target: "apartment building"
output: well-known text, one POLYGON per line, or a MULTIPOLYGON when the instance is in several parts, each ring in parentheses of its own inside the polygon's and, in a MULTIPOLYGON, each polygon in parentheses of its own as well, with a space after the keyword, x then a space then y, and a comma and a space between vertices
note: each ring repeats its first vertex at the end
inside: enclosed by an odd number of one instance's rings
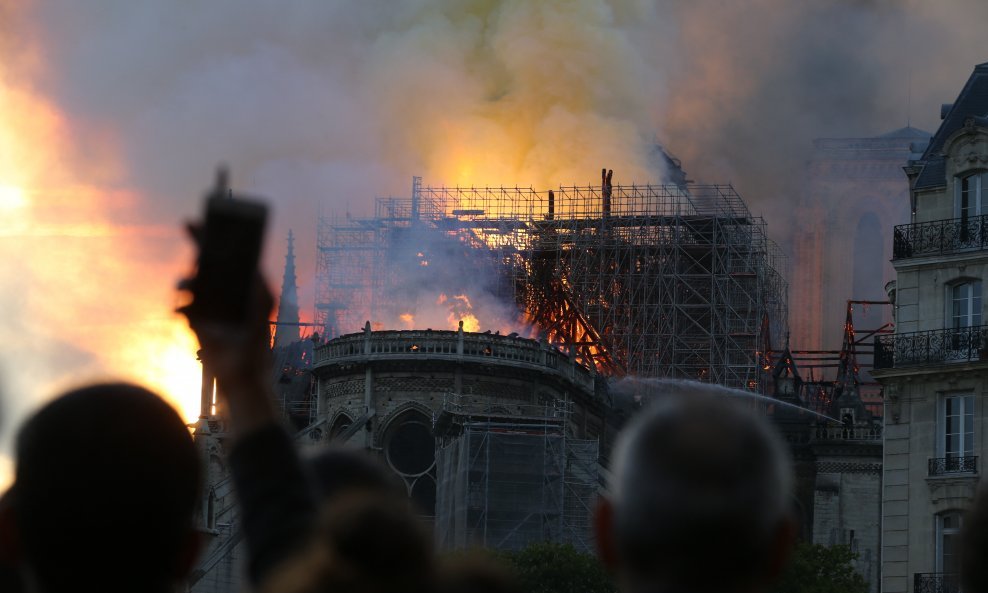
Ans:
POLYGON ((885 397, 882 509, 882 590, 889 593, 949 593, 957 590, 958 538, 964 512, 978 485, 988 444, 985 399, 988 388, 988 326, 984 317, 984 285, 988 276, 988 62, 977 66, 955 101, 941 108, 941 125, 918 160, 911 160, 905 170, 910 183, 911 221, 893 229, 893 263, 897 279, 887 287, 895 305, 896 333, 876 338, 874 377, 883 384, 885 397))

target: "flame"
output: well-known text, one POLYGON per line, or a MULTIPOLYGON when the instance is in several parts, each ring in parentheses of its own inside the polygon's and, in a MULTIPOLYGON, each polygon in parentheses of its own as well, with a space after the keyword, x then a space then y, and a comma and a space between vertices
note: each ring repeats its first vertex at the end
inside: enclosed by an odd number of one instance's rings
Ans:
POLYGON ((577 360, 583 364, 593 367, 601 374, 614 375, 622 374, 623 370, 616 362, 613 355, 602 347, 596 330, 580 316, 565 300, 550 309, 539 310, 531 309, 525 311, 525 324, 530 328, 529 337, 536 338, 536 328, 540 328, 549 342, 568 354, 572 352, 577 360))
POLYGON ((474 314, 472 304, 468 296, 464 294, 455 295, 451 298, 447 298, 446 294, 441 294, 436 304, 444 304, 448 307, 449 311, 447 319, 450 329, 457 329, 460 321, 462 321, 464 331, 472 332, 476 332, 480 330, 480 323, 478 319, 474 314))
MULTIPOLYGON (((448 329, 457 330, 462 320, 464 331, 473 332, 480 332, 481 324, 473 309, 472 302, 466 294, 460 294, 450 297, 445 293, 440 293, 435 300, 435 305, 439 310, 420 311, 419 320, 424 320, 427 324, 430 320, 441 323, 444 318, 448 329)), ((417 321, 413 315, 407 313, 399 315, 400 321, 409 329, 413 328, 417 321)))
POLYGON ((110 139, 100 136, 100 130, 85 130, 82 123, 68 121, 54 104, 32 91, 31 81, 43 65, 36 63, 16 65, 0 63, 0 256, 6 264, 0 271, 0 306, 6 314, 0 330, 0 361, 4 366, 6 402, 16 416, 63 389, 93 380, 117 379, 137 382, 163 395, 187 421, 197 417, 200 370, 195 339, 181 318, 169 312, 175 307, 174 282, 192 256, 177 225, 143 224, 140 213, 142 196, 120 185, 120 166, 110 139), (84 131, 90 142, 79 141, 84 131))
POLYGON ((478 332, 480 329, 480 321, 472 314, 468 313, 459 319, 455 319, 453 314, 450 315, 450 319, 451 323, 455 323, 459 321, 463 321, 463 329, 467 332, 478 332))

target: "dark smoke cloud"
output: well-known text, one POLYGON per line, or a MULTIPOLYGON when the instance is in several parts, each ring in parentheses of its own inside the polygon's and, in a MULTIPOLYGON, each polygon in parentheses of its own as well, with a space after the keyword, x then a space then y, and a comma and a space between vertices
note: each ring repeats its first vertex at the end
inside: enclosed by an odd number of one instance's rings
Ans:
POLYGON ((785 205, 805 188, 804 164, 811 150, 811 140, 818 137, 860 137, 883 134, 908 124, 933 132, 938 125, 939 103, 952 101, 975 64, 988 60, 980 32, 988 21, 988 4, 972 0, 952 0, 948 2, 837 0, 826 2, 789 2, 774 0, 729 3, 701 0, 678 5, 683 52, 677 73, 669 80, 672 91, 662 125, 663 135, 685 161, 693 178, 732 180, 752 206, 766 214, 776 237, 783 240, 787 221, 785 205))

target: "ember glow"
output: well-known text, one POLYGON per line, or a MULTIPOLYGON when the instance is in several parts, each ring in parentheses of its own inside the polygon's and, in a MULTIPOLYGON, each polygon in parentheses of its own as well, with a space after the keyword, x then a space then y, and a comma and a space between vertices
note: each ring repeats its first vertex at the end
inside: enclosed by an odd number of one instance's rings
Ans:
POLYGON ((461 321, 465 332, 495 331, 506 334, 513 332, 528 335, 535 330, 520 319, 505 318, 505 308, 488 306, 475 309, 471 298, 466 294, 456 294, 450 297, 445 293, 441 293, 432 300, 419 302, 414 313, 410 312, 400 313, 395 323, 381 322, 372 322, 372 330, 398 328, 407 330, 428 329, 458 330, 461 321))

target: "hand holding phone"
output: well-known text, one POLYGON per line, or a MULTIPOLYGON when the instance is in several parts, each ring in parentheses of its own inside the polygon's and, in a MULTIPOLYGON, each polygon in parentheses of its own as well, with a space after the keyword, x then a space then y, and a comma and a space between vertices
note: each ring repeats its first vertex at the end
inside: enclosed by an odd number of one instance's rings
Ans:
POLYGON ((216 378, 218 390, 230 416, 233 433, 242 434, 274 422, 278 419, 270 382, 271 363, 269 321, 273 300, 263 281, 258 266, 268 208, 258 201, 233 198, 228 190, 225 171, 220 170, 215 187, 206 198, 204 223, 189 225, 189 230, 199 249, 195 276, 179 285, 193 294, 191 303, 179 310, 187 316, 200 342, 200 357, 216 378))
POLYGON ((197 240, 199 249, 195 276, 185 284, 192 294, 192 301, 183 311, 193 323, 207 322, 228 325, 240 325, 247 319, 256 284, 260 280, 258 268, 267 216, 267 207, 260 201, 233 197, 228 190, 226 172, 220 169, 216 186, 206 198, 203 224, 199 229, 197 240))

